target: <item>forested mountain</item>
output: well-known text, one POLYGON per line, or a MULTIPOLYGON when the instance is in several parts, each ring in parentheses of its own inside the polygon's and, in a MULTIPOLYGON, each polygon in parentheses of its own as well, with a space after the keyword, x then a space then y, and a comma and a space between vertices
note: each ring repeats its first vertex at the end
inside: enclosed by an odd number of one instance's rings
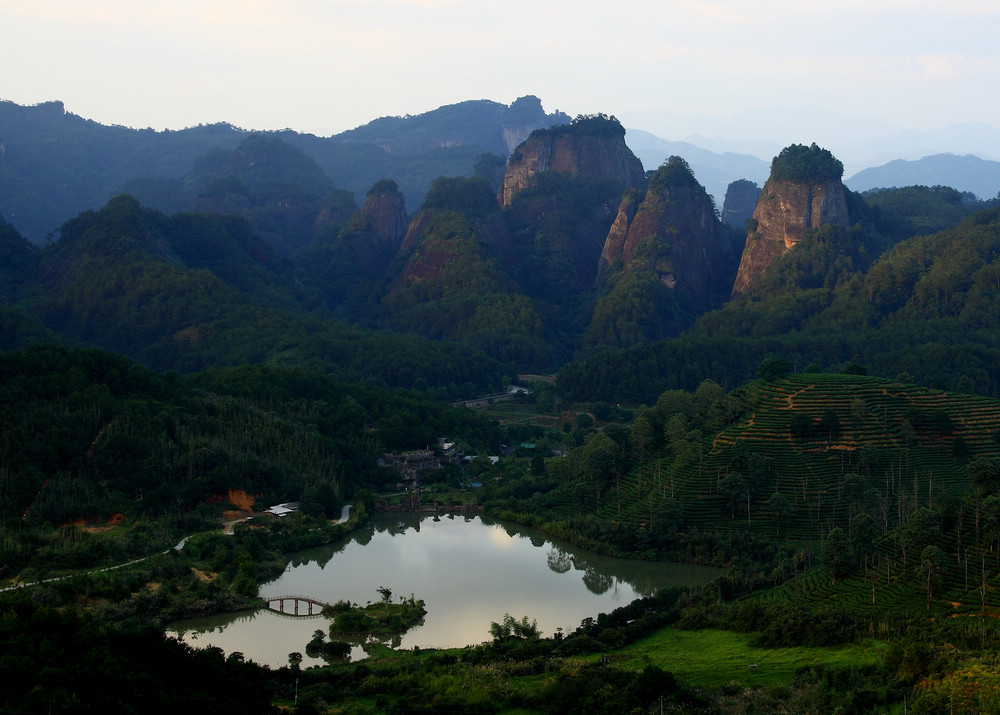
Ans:
MULTIPOLYGON (((525 96, 509 105, 484 100, 458 103, 416 116, 382 118, 362 127, 330 137, 317 137, 292 131, 262 132, 220 124, 163 132, 117 126, 107 127, 69 113, 59 101, 28 107, 0 101, 0 213, 33 243, 42 244, 64 221, 87 209, 95 210, 114 195, 124 191, 137 196, 143 203, 168 213, 188 209, 214 171, 225 170, 226 156, 254 134, 264 134, 298 148, 315 161, 327 181, 359 198, 377 181, 386 177, 395 180, 411 205, 417 206, 437 176, 470 176, 480 155, 496 155, 503 158, 534 129, 568 122, 570 117, 557 111, 546 115, 537 97, 525 96)), ((246 196, 247 188, 215 185, 213 193, 256 202, 273 198, 250 182, 257 195, 246 196)))
MULTIPOLYGON (((724 301, 739 245, 686 163, 675 156, 647 178, 623 142, 624 131, 615 118, 598 115, 534 133, 515 150, 502 190, 485 178, 438 178, 411 220, 396 182, 384 178, 373 185, 362 208, 329 181, 313 160, 276 137, 249 136, 233 149, 208 153, 179 185, 193 191, 196 205, 216 212, 160 214, 123 195, 64 224, 60 240, 39 253, 6 224, 2 296, 42 324, 32 326, 7 312, 8 347, 23 346, 43 329, 129 356, 154 369, 188 372, 210 366, 258 363, 297 365, 394 386, 416 386, 454 397, 496 388, 502 372, 555 370, 579 351, 627 347, 659 356, 642 394, 621 382, 612 387, 589 360, 606 361, 613 375, 623 370, 611 354, 583 358, 563 371, 568 393, 634 401, 663 386, 691 386, 710 374, 733 386, 747 379, 750 367, 768 352, 780 352, 806 363, 862 362, 883 375, 895 354, 878 353, 888 326, 878 325, 880 340, 862 337, 876 326, 866 318, 845 319, 845 307, 859 301, 866 271, 893 242, 949 225, 978 206, 951 189, 914 187, 856 195, 839 184, 840 163, 823 149, 793 145, 776 157, 771 177, 757 204, 736 285, 752 284, 752 297, 733 300, 720 311, 705 313, 724 301), (732 341, 745 341, 748 358, 741 361, 732 341), (381 351, 385 344, 406 345, 406 350, 381 351), (812 176, 827 164, 836 175, 812 176), (420 336, 396 338, 373 329, 420 336), (801 348, 806 333, 817 343, 801 348), (443 350, 449 358, 426 360, 443 350)), ((983 356, 939 376, 926 358, 905 369, 927 385, 937 376, 950 385, 964 375, 990 395, 997 383, 983 356)), ((946 243, 973 241, 968 223, 934 247, 933 262, 946 243)), ((944 350, 990 342, 955 333, 944 350)), ((924 303, 907 314, 913 325, 928 317, 924 303)))
MULTIPOLYGON (((37 254, 29 272, 9 266, 9 300, 68 338, 126 354, 152 368, 186 372, 214 365, 264 362, 307 366, 344 376, 362 373, 391 385, 418 385, 454 396, 496 384, 499 363, 511 370, 549 371, 565 361, 579 345, 592 309, 599 259, 624 189, 645 182, 641 166, 623 144, 624 131, 615 119, 597 115, 528 136, 509 175, 520 176, 505 208, 498 203, 497 189, 487 178, 438 177, 411 221, 398 185, 386 178, 375 183, 361 209, 330 183, 312 160, 275 137, 251 136, 232 151, 217 150, 198 162, 197 170, 180 182, 198 195, 193 205, 216 213, 180 212, 168 217, 123 194, 98 211, 87 211, 64 225, 59 240, 37 254), (470 360, 481 351, 497 362, 481 361, 482 369, 459 369, 460 380, 432 373, 452 360, 407 370, 408 380, 378 361, 365 362, 363 345, 410 339, 379 337, 330 321, 333 316, 356 325, 466 345, 470 360), (542 144, 549 162, 516 168, 542 144), (346 341, 359 362, 343 359, 346 341)), ((705 196, 701 213, 689 227, 682 207, 675 217, 684 238, 697 223, 717 232, 723 229, 705 196)), ((701 275, 716 269, 705 265, 701 274, 678 277, 701 311, 707 307, 701 275)), ((8 244, 30 258, 35 252, 11 234, 8 244)), ((424 360, 396 350, 393 360, 424 360)), ((683 322, 670 321, 660 328, 675 332, 683 322)))
MULTIPOLYGON (((355 346, 372 335, 326 321, 329 314, 348 324, 465 343, 514 370, 546 371, 558 368, 580 350, 620 347, 638 342, 657 352, 683 349, 683 343, 661 345, 722 300, 727 253, 709 249, 700 270, 685 262, 696 230, 723 235, 711 201, 697 210, 672 196, 660 218, 639 203, 654 196, 617 120, 599 114, 565 123, 566 115, 545 113, 536 97, 525 97, 508 106, 484 101, 453 105, 416 117, 384 118, 327 140, 286 132, 257 134, 220 126, 165 133, 101 127, 66 114, 60 103, 30 108, 0 105, 4 142, 0 179, 11 182, 3 197, 45 196, 29 187, 27 167, 59 166, 67 175, 53 186, 75 186, 78 176, 88 177, 87 196, 110 190, 111 180, 94 174, 100 167, 134 190, 140 204, 183 213, 142 219, 156 227, 122 225, 133 244, 123 240, 114 216, 125 205, 118 200, 67 222, 62 240, 31 262, 31 251, 13 230, 19 210, 7 215, 11 259, 4 268, 0 294, 66 337, 117 350, 158 369, 191 370, 218 363, 307 360, 312 366, 358 374, 342 362, 316 356, 347 340, 355 346), (165 146, 180 147, 188 131, 199 140, 164 163, 153 156, 165 146), (61 163, 37 139, 63 136, 61 163), (359 190, 342 179, 354 169, 372 180, 359 190), (645 271, 625 270, 635 255, 643 256, 645 271), (657 256, 647 250, 655 232, 663 233, 657 256), (636 216, 640 217, 630 244, 624 238, 636 216), (128 138, 130 151, 114 150, 114 142, 128 138), (111 222, 105 226, 90 226, 98 214, 111 222), (76 155, 88 163, 87 172, 72 162, 76 155), (461 170, 446 164, 461 155, 461 170), (426 173, 409 175, 406 163, 426 173), (315 339, 327 348, 303 347, 315 339), (487 200, 495 190, 500 206, 487 200), (413 186, 424 186, 415 202, 413 186)), ((790 299, 791 290, 848 289, 847 275, 858 275, 896 240, 946 228, 983 204, 943 187, 837 194, 837 212, 819 205, 820 184, 804 182, 801 199, 813 208, 803 213, 773 185, 764 192, 743 257, 754 276, 760 319, 732 329, 733 337, 769 340, 769 349, 780 349, 786 332, 803 328, 796 316, 819 299, 790 299), (793 246, 807 230, 815 233, 815 246, 793 250, 773 272, 754 253, 767 245, 793 246), (783 226, 772 242, 765 233, 780 220, 783 226), (792 236, 787 218, 800 213, 792 236), (770 205, 787 207, 767 215, 770 205)), ((386 384, 433 385, 455 395, 457 386, 483 381, 426 376, 424 368, 407 380, 385 375, 386 384)), ((701 326, 745 320, 738 300, 719 316, 707 315, 701 326)), ((713 372, 692 365, 690 378, 670 377, 683 385, 713 372)), ((10 334, 35 335, 40 328, 21 322, 10 334)), ((726 370, 718 376, 738 384, 748 372, 726 370)), ((695 328, 686 339, 704 341, 707 328, 695 328)), ((853 359, 844 342, 833 354, 853 359)))
POLYGON ((736 298, 720 309, 705 315, 679 339, 584 357, 561 370, 559 385, 568 395, 613 400, 642 401, 658 390, 695 385, 707 374, 733 387, 751 378, 758 363, 770 352, 785 357, 798 371, 811 364, 834 370, 862 368, 879 375, 906 374, 921 384, 955 388, 962 382, 981 394, 1000 395, 1000 344, 997 339, 997 258, 1000 253, 1000 212, 995 208, 979 211, 945 232, 901 241, 877 259, 880 236, 860 226, 850 228, 828 225, 807 232, 804 240, 771 266, 756 295, 736 298), (646 381, 633 378, 635 372, 646 376, 646 381))
POLYGON ((10 310, 3 315, 5 327, 6 350, 38 341, 38 331, 24 326, 23 313, 36 317, 43 325, 72 342, 92 344, 130 357, 153 369, 188 372, 216 366, 264 363, 300 367, 333 374, 343 379, 433 390, 439 396, 459 397, 498 389, 502 373, 500 365, 480 352, 410 336, 398 336, 352 328, 308 307, 321 301, 293 277, 292 268, 240 218, 198 214, 175 214, 172 218, 140 206, 132 197, 119 196, 98 212, 87 212, 65 225, 61 240, 41 252, 28 254, 16 295, 21 312, 10 310))

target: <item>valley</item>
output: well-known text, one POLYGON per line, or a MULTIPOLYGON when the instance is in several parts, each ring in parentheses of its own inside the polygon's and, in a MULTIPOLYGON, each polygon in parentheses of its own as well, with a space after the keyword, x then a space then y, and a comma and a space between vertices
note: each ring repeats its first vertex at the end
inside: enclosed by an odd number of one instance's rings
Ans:
MULTIPOLYGON (((3 672, 18 683, 3 711, 134 711, 150 693, 176 708, 181 680, 206 712, 224 706, 246 712, 771 713, 994 711, 1000 575, 1000 209, 994 201, 941 185, 874 188, 858 194, 843 184, 843 163, 822 146, 793 144, 776 154, 764 185, 735 180, 722 210, 681 155, 644 168, 615 116, 546 114, 531 96, 511 104, 469 103, 410 118, 383 118, 329 142, 290 133, 245 133, 216 125, 176 136, 88 125, 54 107, 0 109, 15 113, 66 125, 81 145, 159 174, 129 180, 128 191, 96 199, 109 179, 70 200, 60 172, 86 175, 70 156, 49 174, 54 187, 37 216, 61 217, 61 228, 45 242, 21 234, 28 184, 0 224, 0 588, 3 672), (332 617, 317 619, 298 645, 263 664, 237 650, 193 647, 164 635, 170 623, 260 608, 263 588, 312 560, 340 564, 351 544, 358 562, 336 567, 366 590, 319 599, 357 601, 356 620, 389 607, 427 606, 426 623, 467 618, 472 640, 436 643, 389 636, 354 654, 332 617), (552 543, 545 576, 579 570, 588 594, 617 594, 618 572, 590 564, 628 564, 638 572, 674 564, 712 574, 687 583, 660 582, 539 629, 544 610, 567 615, 571 596, 518 600, 515 575, 490 588, 498 603, 465 617, 418 585, 450 569, 465 577, 449 589, 470 604, 486 579, 461 559, 494 571, 520 531, 534 549, 552 543), (489 546, 430 565, 448 546, 400 546, 412 571, 404 585, 371 576, 376 541, 408 543, 454 523, 408 512, 434 504, 494 535, 489 546), (434 455, 412 476, 379 465, 386 456, 416 450, 434 455), (462 139, 443 151, 440 125, 462 139), (291 504, 285 517, 266 513, 266 505, 291 504)), ((7 162, 0 178, 22 176, 7 162)))

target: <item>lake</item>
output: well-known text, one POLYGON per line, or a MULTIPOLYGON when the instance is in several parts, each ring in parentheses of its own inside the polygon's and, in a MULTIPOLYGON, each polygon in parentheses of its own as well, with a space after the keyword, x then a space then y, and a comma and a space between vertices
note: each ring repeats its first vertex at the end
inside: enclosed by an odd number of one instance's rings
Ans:
MULTIPOLYGON (((379 588, 391 589, 393 601, 412 595, 425 601, 427 612, 424 623, 393 640, 393 646, 405 648, 459 647, 488 641, 490 624, 503 621, 505 615, 537 621, 542 635, 574 630, 584 618, 596 616, 667 587, 704 584, 722 572, 718 568, 620 559, 596 555, 551 539, 536 530, 494 522, 483 517, 379 514, 342 542, 293 554, 283 575, 260 586, 261 596, 301 595, 331 603, 345 599, 362 605, 380 600, 379 588)), ((293 618, 261 609, 173 623, 168 632, 197 647, 217 646, 228 654, 239 650, 248 659, 275 667, 287 665, 289 652, 302 652, 316 629, 329 630, 327 618, 293 618)), ((323 662, 305 656, 303 666, 323 662)), ((360 648, 355 648, 352 658, 365 657, 360 648)))

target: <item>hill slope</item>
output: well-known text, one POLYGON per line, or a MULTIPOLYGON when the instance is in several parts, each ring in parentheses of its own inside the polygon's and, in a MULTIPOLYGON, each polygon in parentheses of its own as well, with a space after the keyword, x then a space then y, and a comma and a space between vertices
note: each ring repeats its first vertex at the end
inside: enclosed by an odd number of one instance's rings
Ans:
POLYGON ((665 388, 692 388, 708 375, 728 388, 748 381, 768 353, 779 354, 800 370, 812 363, 837 371, 847 363, 861 363, 872 373, 890 377, 904 372, 921 384, 956 387, 963 377, 971 381, 977 394, 1000 396, 1000 342, 997 337, 995 277, 1000 246, 1000 212, 995 208, 975 213, 950 230, 901 242, 874 262, 883 239, 864 227, 824 227, 807 233, 807 238, 770 267, 756 296, 734 299, 721 309, 705 314, 679 339, 583 357, 561 369, 558 384, 562 393, 575 399, 640 402, 648 401, 665 388))
MULTIPOLYGON (((491 392, 499 386, 502 372, 499 364, 474 350, 419 338, 378 333, 350 327, 308 307, 312 296, 295 278, 289 266, 239 218, 197 214, 177 214, 170 218, 141 206, 131 197, 119 196, 98 212, 87 212, 65 225, 62 240, 33 257, 16 289, 17 307, 76 344, 81 342, 118 352, 156 370, 197 371, 207 367, 262 363, 295 366, 336 374, 343 379, 428 389, 443 397, 491 392)), ((4 313, 4 321, 19 322, 15 311, 4 313)), ((17 341, 17 329, 8 336, 17 341)))

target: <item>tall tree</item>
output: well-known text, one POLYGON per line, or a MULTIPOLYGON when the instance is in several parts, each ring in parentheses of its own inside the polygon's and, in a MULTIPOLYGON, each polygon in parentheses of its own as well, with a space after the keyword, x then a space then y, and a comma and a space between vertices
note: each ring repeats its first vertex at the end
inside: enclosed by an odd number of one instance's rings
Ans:
POLYGON ((836 583, 837 577, 843 570, 848 561, 850 554, 849 542, 843 530, 839 527, 834 527, 827 535, 822 544, 821 558, 824 565, 830 571, 832 583, 836 583))

